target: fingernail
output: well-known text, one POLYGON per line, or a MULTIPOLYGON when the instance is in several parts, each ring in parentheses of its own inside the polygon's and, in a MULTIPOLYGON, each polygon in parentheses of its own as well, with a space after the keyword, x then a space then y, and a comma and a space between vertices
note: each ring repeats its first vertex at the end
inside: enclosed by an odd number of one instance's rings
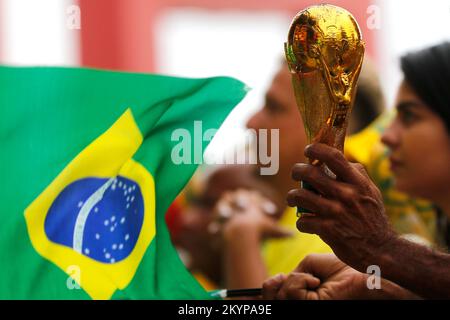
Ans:
POLYGON ((309 154, 310 147, 311 149, 312 144, 310 144, 306 146, 304 150, 305 156, 308 152, 309 154))
POLYGON ((236 199, 236 202, 235 202, 237 206, 241 209, 245 209, 248 205, 248 200, 245 196, 239 195, 238 195, 236 199))
POLYGON ((266 213, 270 215, 274 215, 277 211, 277 207, 273 202, 267 201, 263 203, 262 208, 266 213))
POLYGON ((229 206, 225 204, 220 204, 218 208, 218 213, 221 218, 226 219, 230 218, 232 215, 232 210, 229 206))

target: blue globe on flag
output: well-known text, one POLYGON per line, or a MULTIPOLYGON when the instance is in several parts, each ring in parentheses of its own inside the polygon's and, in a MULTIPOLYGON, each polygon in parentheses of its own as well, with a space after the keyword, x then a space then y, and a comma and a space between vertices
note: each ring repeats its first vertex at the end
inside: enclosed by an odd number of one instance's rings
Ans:
POLYGON ((80 179, 70 184, 58 195, 47 213, 44 225, 46 235, 53 242, 69 247, 82 254, 97 261, 105 263, 116 263, 129 256, 136 244, 143 224, 144 210, 143 197, 138 184, 127 178, 119 176, 111 178, 98 178, 92 177, 80 179))

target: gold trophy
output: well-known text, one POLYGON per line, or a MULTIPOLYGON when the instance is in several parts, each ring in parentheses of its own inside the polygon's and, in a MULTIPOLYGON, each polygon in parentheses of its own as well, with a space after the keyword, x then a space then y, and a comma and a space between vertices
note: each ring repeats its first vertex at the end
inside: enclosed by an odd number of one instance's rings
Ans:
MULTIPOLYGON (((348 121, 355 97, 357 80, 361 69, 364 55, 364 43, 361 39, 361 33, 354 17, 346 10, 336 6, 323 4, 309 7, 301 11, 294 17, 289 30, 288 39, 285 45, 285 52, 292 79, 297 105, 302 117, 308 141, 327 144, 343 151, 344 143, 348 121)), ((335 176, 325 165, 310 159, 311 164, 321 166, 328 175, 335 176)), ((314 191, 310 185, 302 182, 302 187, 314 191)), ((300 214, 308 211, 301 208, 297 208, 300 214)))

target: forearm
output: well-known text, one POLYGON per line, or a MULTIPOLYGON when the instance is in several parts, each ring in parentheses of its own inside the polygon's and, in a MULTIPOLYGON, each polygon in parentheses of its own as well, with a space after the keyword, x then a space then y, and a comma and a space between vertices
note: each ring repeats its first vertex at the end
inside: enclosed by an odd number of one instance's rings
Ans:
POLYGON ((261 253, 259 234, 250 230, 245 230, 243 229, 230 232, 225 236, 224 251, 224 267, 226 286, 229 288, 245 288, 260 287, 263 282, 267 277, 267 273, 261 253))
POLYGON ((400 238, 396 238, 379 249, 377 254, 370 258, 367 265, 374 264, 380 267, 382 277, 389 280, 402 287, 407 289, 424 298, 450 298, 450 255, 411 242, 400 238))
POLYGON ((370 290, 369 296, 366 298, 371 299, 384 299, 407 300, 412 300, 421 299, 421 297, 406 289, 392 282, 385 279, 382 279, 380 284, 381 288, 379 289, 374 289, 370 290))

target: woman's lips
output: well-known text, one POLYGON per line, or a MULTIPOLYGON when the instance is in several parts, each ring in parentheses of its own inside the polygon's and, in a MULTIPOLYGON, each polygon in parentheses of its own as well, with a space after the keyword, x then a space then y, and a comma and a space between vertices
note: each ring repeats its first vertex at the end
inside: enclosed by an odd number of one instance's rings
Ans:
POLYGON ((393 172, 397 170, 398 170, 398 168, 402 166, 402 165, 401 161, 398 160, 392 157, 389 158, 390 162, 390 168, 392 172, 393 170, 393 172))

